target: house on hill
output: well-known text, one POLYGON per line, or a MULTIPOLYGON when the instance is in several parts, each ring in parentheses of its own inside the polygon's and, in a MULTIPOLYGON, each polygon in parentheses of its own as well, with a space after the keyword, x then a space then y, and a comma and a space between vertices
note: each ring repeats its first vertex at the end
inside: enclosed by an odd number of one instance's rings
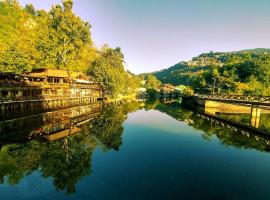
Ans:
POLYGON ((179 89, 176 88, 176 87, 170 84, 162 84, 159 88, 160 92, 166 92, 164 93, 174 92, 179 89))

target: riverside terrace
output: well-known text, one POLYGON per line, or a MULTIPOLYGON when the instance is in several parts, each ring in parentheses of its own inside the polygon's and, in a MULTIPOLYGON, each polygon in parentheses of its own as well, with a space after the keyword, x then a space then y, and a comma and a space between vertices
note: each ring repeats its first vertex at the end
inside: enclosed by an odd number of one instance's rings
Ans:
POLYGON ((90 77, 78 72, 70 72, 62 70, 58 70, 38 69, 26 74, 20 75, 12 73, 0 73, 0 108, 2 113, 9 112, 29 110, 31 108, 40 108, 43 110, 48 110, 79 105, 84 105, 101 100, 103 97, 103 90, 99 83, 92 81, 90 77))

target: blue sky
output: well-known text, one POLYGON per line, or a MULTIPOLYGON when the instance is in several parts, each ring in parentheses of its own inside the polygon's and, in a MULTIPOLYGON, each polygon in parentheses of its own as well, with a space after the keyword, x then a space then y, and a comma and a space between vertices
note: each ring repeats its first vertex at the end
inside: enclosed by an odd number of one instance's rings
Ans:
MULTIPOLYGON (((166 68, 180 61, 187 60, 204 52, 215 51, 229 51, 260 47, 265 48, 270 47, 270 0, 74 0, 74 12, 84 20, 89 21, 92 26, 91 32, 94 41, 97 46, 107 43, 112 47, 120 46, 124 54, 128 69, 135 73, 149 72, 166 68)), ((54 4, 61 3, 61 0, 20 0, 22 5, 32 3, 36 8, 48 10, 54 4)))

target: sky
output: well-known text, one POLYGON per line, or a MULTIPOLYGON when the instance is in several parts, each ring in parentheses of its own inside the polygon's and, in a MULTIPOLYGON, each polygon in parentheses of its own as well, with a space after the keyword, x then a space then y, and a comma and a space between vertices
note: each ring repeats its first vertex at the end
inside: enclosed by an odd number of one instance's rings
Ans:
MULTIPOLYGON (((270 48, 270 0, 74 0, 74 13, 92 25, 91 32, 94 43, 99 47, 104 44, 108 44, 114 48, 119 46, 124 54, 128 69, 136 74, 155 71, 167 68, 181 61, 187 61, 196 56, 202 53, 212 51, 230 51, 254 48, 270 48)), ((50 10, 52 4, 59 4, 62 0, 19 0, 22 5, 31 3, 38 9, 50 10)))

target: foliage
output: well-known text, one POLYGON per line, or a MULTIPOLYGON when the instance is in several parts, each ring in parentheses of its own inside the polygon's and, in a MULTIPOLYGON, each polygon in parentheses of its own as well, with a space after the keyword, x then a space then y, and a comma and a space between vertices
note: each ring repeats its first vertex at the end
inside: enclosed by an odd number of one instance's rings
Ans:
MULTIPOLYGON (((163 103, 155 104, 155 108, 152 108, 164 113, 176 119, 177 120, 182 121, 186 123, 196 129, 203 131, 202 138, 206 140, 210 140, 213 136, 217 137, 222 145, 227 146, 233 146, 237 148, 246 149, 254 149, 265 152, 269 152, 269 147, 268 142, 267 144, 268 139, 260 135, 246 135, 242 134, 240 130, 234 131, 233 132, 233 128, 224 128, 224 124, 219 122, 220 123, 215 123, 215 120, 207 118, 202 115, 199 115, 195 112, 182 108, 178 103, 174 102, 173 103, 161 104, 163 103)), ((265 123, 263 128, 267 130, 270 126, 267 120, 270 114, 265 115, 261 116, 265 123)), ((250 117, 238 115, 237 117, 240 117, 242 121, 250 117)), ((232 116, 234 122, 236 116, 232 116)))
POLYGON ((139 107, 139 103, 137 102, 132 102, 128 103, 124 103, 124 104, 120 106, 116 104, 111 104, 107 106, 103 109, 101 113, 98 117, 93 119, 90 124, 92 134, 102 143, 105 148, 106 149, 110 149, 119 150, 120 147, 122 143, 122 134, 124 129, 123 127, 123 123, 126 118, 128 113, 138 109, 139 107))
POLYGON ((52 142, 54 143, 49 143, 37 141, 32 141, 25 144, 19 144, 7 145, 0 153, 0 166, 1 172, 0 176, 3 181, 3 176, 7 176, 7 181, 11 184, 18 184, 23 177, 28 175, 35 171, 40 170, 43 177, 52 177, 55 187, 60 190, 66 190, 67 193, 71 193, 75 192, 75 184, 84 176, 90 174, 91 167, 90 165, 91 153, 96 145, 93 138, 90 140, 85 136, 68 137, 63 140, 52 142), (84 141, 88 139, 88 144, 86 149, 84 141))
POLYGON ((33 66, 37 64, 37 61, 41 53, 35 48, 39 33, 38 28, 38 24, 35 16, 33 16, 22 8, 19 5, 17 1, 1 1, 0 4, 0 71, 3 72, 7 71, 10 72, 20 72, 30 70, 33 66))
POLYGON ((92 130, 92 134, 98 138, 100 142, 104 145, 105 149, 109 149, 114 148, 112 149, 118 150, 122 143, 121 135, 122 137, 123 128, 122 124, 123 122, 126 118, 126 113, 123 112, 123 107, 121 107, 115 104, 112 104, 103 109, 100 115, 96 118, 92 120, 90 126, 93 127, 92 130))
POLYGON ((183 90, 188 86, 183 85, 179 85, 175 87, 179 89, 181 90, 183 90))
POLYGON ((72 12, 73 4, 73 0, 63 0, 61 5, 55 5, 47 12, 43 10, 36 10, 32 4, 28 4, 23 9, 16 0, 0 1, 0 72, 9 72, 22 73, 30 71, 34 68, 62 69, 70 71, 75 71, 88 72, 88 74, 93 76, 94 80, 100 82, 109 96, 114 98, 120 95, 127 95, 134 94, 139 86, 139 78, 124 69, 124 57, 120 48, 112 49, 105 45, 102 49, 98 50, 93 44, 90 31, 91 25, 81 19, 72 12))
POLYGON ((194 90, 190 87, 185 87, 182 93, 184 96, 193 96, 194 94, 194 90))
MULTIPOLYGON (((92 165, 91 167, 92 154, 96 147, 101 146, 106 150, 115 149, 113 150, 118 150, 122 143, 123 123, 126 118, 128 113, 140 108, 140 104, 137 102, 131 102, 129 103, 123 103, 122 105, 112 104, 106 106, 99 115, 92 119, 90 122, 80 126, 81 130, 78 134, 61 139, 49 142, 37 139, 23 143, 16 143, 3 146, 0 151, 0 183, 6 183, 13 185, 19 184, 22 179, 36 171, 40 172, 41 176, 46 177, 51 177, 56 188, 67 193, 72 193, 76 192, 76 183, 80 181, 82 177, 92 174, 92 165)), ((33 129, 36 129, 35 124, 32 123, 32 129, 27 130, 30 134, 33 129)), ((11 134, 4 139, 9 140, 8 137, 15 137, 11 134)))
POLYGON ((73 3, 71 0, 67 1, 63 1, 63 6, 59 5, 53 6, 49 12, 42 10, 36 10, 31 4, 27 5, 23 9, 16 0, 12 1, 4 1, 0 2, 0 45, 1 49, 0 54, 0 72, 14 72, 18 73, 30 71, 34 68, 45 68, 62 69, 80 71, 85 71, 91 61, 95 56, 95 50, 92 44, 90 32, 90 27, 89 23, 83 21, 71 11, 73 3))
POLYGON ((150 74, 143 74, 139 76, 144 83, 142 86, 143 87, 147 89, 158 89, 161 84, 161 82, 154 76, 150 74))
POLYGON ((84 22, 77 16, 72 12, 72 7, 73 3, 69 0, 70 1, 64 1, 62 6, 57 5, 52 7, 51 11, 48 14, 48 31, 46 34, 48 38, 46 38, 45 42, 42 38, 38 44, 38 49, 42 50, 44 56, 42 60, 45 60, 45 65, 53 65, 58 69, 77 70, 81 69, 81 70, 85 71, 88 65, 91 60, 92 43, 90 35, 90 25, 88 22, 84 22), (49 52, 49 54, 45 53, 49 52))
POLYGON ((213 52, 202 54, 188 62, 181 62, 167 69, 152 73, 154 75, 161 81, 164 83, 169 83, 175 85, 184 85, 192 87, 196 93, 216 93, 239 94, 262 95, 270 95, 270 49, 254 49, 252 50, 247 50, 235 52, 221 53, 215 53, 213 52))
POLYGON ((124 57, 119 47, 115 49, 109 48, 108 46, 104 46, 98 56, 91 64, 88 70, 88 74, 94 78, 98 82, 102 85, 107 95, 114 98, 118 97, 120 95, 129 95, 135 93, 139 85, 139 80, 136 76, 125 70, 124 65, 124 57))
POLYGON ((150 99, 154 99, 158 97, 156 96, 160 93, 155 89, 153 88, 149 88, 149 90, 148 88, 146 92, 150 99))

